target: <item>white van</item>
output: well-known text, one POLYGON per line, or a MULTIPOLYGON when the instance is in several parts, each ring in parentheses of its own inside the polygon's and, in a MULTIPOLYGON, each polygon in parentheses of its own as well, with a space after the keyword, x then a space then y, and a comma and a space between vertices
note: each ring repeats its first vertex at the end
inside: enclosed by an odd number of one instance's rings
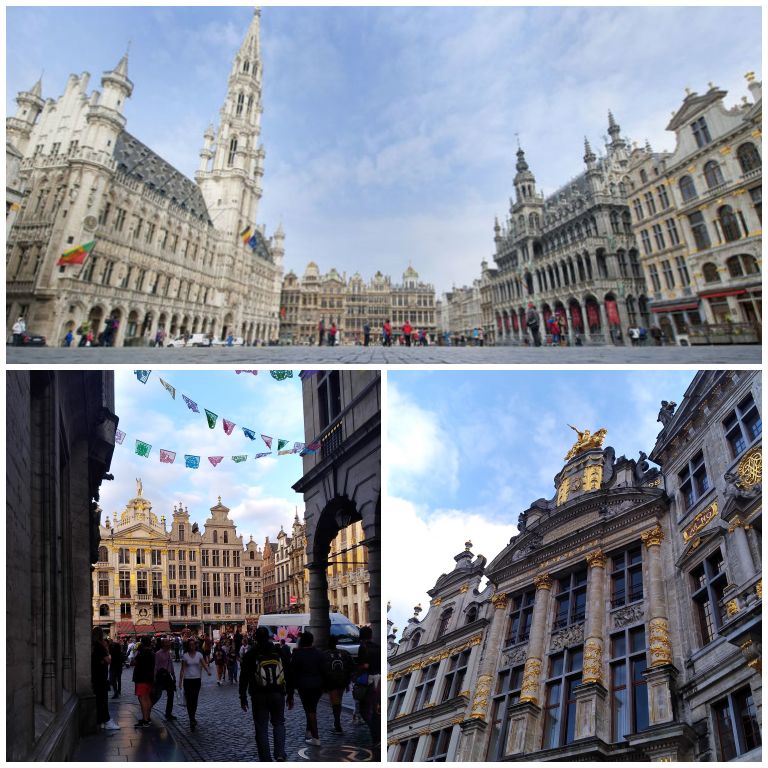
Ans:
MULTIPOLYGON (((264 626, 269 629, 272 641, 276 643, 285 640, 286 645, 292 649, 297 645, 299 635, 305 630, 310 630, 310 613, 291 613, 287 614, 266 614, 259 616, 258 627, 264 626)), ((337 640, 337 647, 347 651, 356 658, 359 648, 359 629, 345 615, 338 613, 330 613, 331 633, 337 640)))
POLYGON ((166 345, 168 347, 183 347, 187 346, 198 347, 207 347, 211 346, 211 340, 207 334, 200 333, 190 334, 188 341, 184 336, 179 336, 174 339, 169 340, 166 345))

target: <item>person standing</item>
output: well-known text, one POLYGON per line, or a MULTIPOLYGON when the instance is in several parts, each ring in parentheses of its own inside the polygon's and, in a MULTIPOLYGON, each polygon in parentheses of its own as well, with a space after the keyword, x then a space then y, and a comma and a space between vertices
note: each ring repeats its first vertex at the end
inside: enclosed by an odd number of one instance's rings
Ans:
POLYGON ((66 347, 71 347, 72 343, 74 340, 74 334, 73 334, 71 329, 70 328, 65 336, 64 343, 65 348, 66 347))
POLYGON ((294 686, 298 691, 306 717, 306 742, 319 747, 320 743, 317 721, 317 705, 323 693, 323 676, 325 665, 325 660, 323 654, 313 646, 313 636, 311 632, 305 630, 299 637, 298 646, 293 652, 291 659, 289 685, 288 692, 292 693, 294 686))
POLYGON ((530 331, 533 341, 535 347, 541 347, 541 342, 538 313, 536 311, 533 303, 529 301, 526 316, 526 322, 527 326, 530 331))
POLYGON ((370 340, 370 333, 371 329, 368 321, 366 321, 363 326, 364 340, 364 345, 365 347, 369 346, 370 340))
POLYGON ((329 331, 328 336, 329 341, 328 342, 330 346, 336 346, 336 339, 338 330, 335 321, 332 321, 331 327, 329 331))
POLYGON ((103 636, 103 630, 99 627, 94 627, 92 631, 91 670, 91 685, 96 697, 97 715, 97 723, 99 730, 120 730, 120 726, 113 721, 109 712, 108 699, 109 690, 108 669, 112 661, 106 641, 103 636))
POLYGON ((321 318, 318 324, 318 346, 322 346, 324 341, 325 333, 325 327, 324 320, 321 318))
POLYGON ((337 648, 337 638, 331 634, 328 641, 328 649, 325 653, 324 686, 328 692, 334 719, 334 731, 342 734, 341 717, 341 704, 344 691, 348 688, 351 680, 354 664, 350 653, 345 650, 337 648))
MULTIPOLYGON (((241 707, 244 712, 248 709, 248 697, 250 693, 257 748, 260 761, 271 761, 269 738, 269 726, 271 722, 273 734, 274 755, 275 761, 286 761, 285 736, 286 679, 288 675, 281 652, 270 640, 269 630, 265 627, 259 627, 256 631, 254 643, 243 656, 240 674, 239 689, 241 707)), ((292 709, 294 702, 292 691, 287 696, 288 709, 292 709)))
POLYGON ((213 658, 216 667, 217 677, 217 686, 220 686, 225 680, 226 654, 221 641, 215 647, 213 658))
POLYGON ((230 685, 234 685, 238 678, 238 655, 235 649, 235 645, 231 644, 227 656, 227 669, 230 685))
POLYGON ((13 346, 20 346, 22 342, 22 337, 26 330, 26 324, 23 317, 19 316, 12 327, 13 339, 13 346))
POLYGON ((152 691, 155 675, 155 662, 154 655, 151 649, 149 636, 142 636, 140 646, 135 658, 133 681, 135 685, 135 693, 139 701, 141 713, 141 718, 136 722, 135 727, 147 727, 151 726, 152 691))
POLYGON ((209 677, 212 675, 203 654, 198 651, 195 639, 190 639, 187 646, 187 650, 182 656, 181 668, 178 683, 178 687, 183 690, 190 723, 190 728, 193 732, 197 726, 196 715, 201 684, 201 670, 205 669, 209 677))
POLYGON ((402 331, 406 346, 409 347, 411 346, 411 341, 412 327, 409 321, 407 319, 402 327, 402 331))
POLYGON ((119 698, 121 691, 121 686, 122 674, 125 657, 121 645, 115 641, 110 644, 110 655, 111 659, 109 667, 109 682, 113 692, 113 698, 119 698))
POLYGON ((161 644, 161 648, 155 654, 154 678, 155 686, 155 692, 153 704, 159 700, 164 690, 167 695, 165 714, 166 720, 173 720, 178 719, 172 714, 176 682, 175 673, 171 656, 171 642, 170 638, 164 638, 161 644))
POLYGON ((365 679, 367 687, 364 699, 361 701, 360 712, 363 719, 369 727, 373 745, 378 744, 380 729, 380 706, 381 654, 379 646, 373 640, 372 628, 368 626, 360 628, 360 643, 357 660, 357 680, 365 679))
POLYGON ((389 319, 386 319, 383 325, 384 346, 387 347, 391 346, 392 332, 392 328, 389 319))

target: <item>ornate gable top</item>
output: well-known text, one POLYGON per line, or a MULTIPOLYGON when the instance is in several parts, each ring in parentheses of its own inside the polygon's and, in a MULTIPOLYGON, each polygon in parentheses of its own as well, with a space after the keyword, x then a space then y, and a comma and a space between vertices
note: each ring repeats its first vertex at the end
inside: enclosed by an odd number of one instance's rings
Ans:
POLYGON ((680 108, 673 116, 665 130, 675 131, 691 120, 698 114, 714 103, 721 100, 727 95, 727 91, 712 87, 707 93, 700 95, 695 92, 689 92, 680 108))
POLYGON ((577 433, 578 438, 564 458, 567 462, 581 454, 591 450, 597 450, 601 449, 607 433, 606 428, 600 428, 593 434, 588 429, 581 431, 571 425, 567 425, 577 433))

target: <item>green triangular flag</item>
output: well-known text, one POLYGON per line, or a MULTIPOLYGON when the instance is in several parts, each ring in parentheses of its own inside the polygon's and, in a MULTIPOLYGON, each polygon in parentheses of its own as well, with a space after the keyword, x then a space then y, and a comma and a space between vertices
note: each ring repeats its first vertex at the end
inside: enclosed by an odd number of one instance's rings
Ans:
POLYGON ((217 414, 214 413, 204 408, 207 419, 209 428, 214 429, 218 418, 217 414))
POLYGON ((237 455, 231 457, 234 462, 239 463, 246 461, 247 457, 247 455, 237 455))
POLYGON ((284 448, 290 441, 286 439, 278 439, 278 445, 277 447, 278 451, 284 448))

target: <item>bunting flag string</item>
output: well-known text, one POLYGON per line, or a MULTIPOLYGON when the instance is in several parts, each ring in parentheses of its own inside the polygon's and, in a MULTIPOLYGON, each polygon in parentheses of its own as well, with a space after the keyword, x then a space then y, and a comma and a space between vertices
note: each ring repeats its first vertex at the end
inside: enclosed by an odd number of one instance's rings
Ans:
POLYGON ((136 440, 135 451, 136 454, 143 457, 149 457, 151 449, 151 445, 139 440, 136 440))
POLYGON ((278 381, 282 381, 289 378, 293 378, 293 370, 270 370, 270 374, 274 379, 278 381))
POLYGON ((150 376, 151 372, 150 370, 134 370, 134 374, 137 376, 137 380, 145 385, 150 376))
POLYGON ((123 444, 123 442, 126 436, 126 433, 119 429, 116 429, 115 436, 115 440, 117 444, 123 444))
POLYGON ((236 426, 234 422, 228 421, 227 419, 223 419, 223 428, 225 433, 229 436, 231 435, 234 428, 236 426))
POLYGON ((165 449, 160 449, 160 461, 163 463, 173 464, 175 461, 176 453, 165 449))
POLYGON ((262 434, 261 437, 265 444, 266 444, 267 448, 272 449, 272 445, 273 437, 262 434))
POLYGON ((199 468, 200 464, 200 456, 192 455, 185 455, 185 466, 188 468, 195 469, 199 468))
POLYGON ((175 400, 176 391, 175 387, 174 387, 167 382, 162 379, 158 379, 162 385, 171 395, 174 400, 175 400))
POLYGON ((217 423, 218 415, 204 408, 209 428, 214 429, 217 423))
POLYGON ((237 463, 241 463, 247 460, 247 455, 237 455, 231 457, 234 462, 237 463))
POLYGON ((222 456, 209 456, 208 459, 211 464, 215 467, 222 461, 224 457, 222 456))
POLYGON ((295 450, 291 449, 287 449, 289 450, 278 450, 277 455, 284 455, 293 454, 295 450))
POLYGON ((254 459, 258 459, 273 455, 272 454, 271 451, 267 451, 269 452, 265 452, 257 453, 254 457, 254 459))
POLYGON ((283 439, 278 438, 278 442, 277 449, 279 453, 289 442, 289 440, 283 439))
POLYGON ((246 437, 247 437, 251 440, 255 440, 256 436, 256 433, 252 430, 248 428, 242 427, 243 431, 246 437))
POLYGON ((250 373, 255 376, 258 375, 259 371, 257 370, 236 370, 235 373, 237 374, 246 373, 250 373))
POLYGON ((199 409, 196 403, 186 396, 187 395, 182 394, 183 398, 190 410, 196 413, 199 413, 199 409))

